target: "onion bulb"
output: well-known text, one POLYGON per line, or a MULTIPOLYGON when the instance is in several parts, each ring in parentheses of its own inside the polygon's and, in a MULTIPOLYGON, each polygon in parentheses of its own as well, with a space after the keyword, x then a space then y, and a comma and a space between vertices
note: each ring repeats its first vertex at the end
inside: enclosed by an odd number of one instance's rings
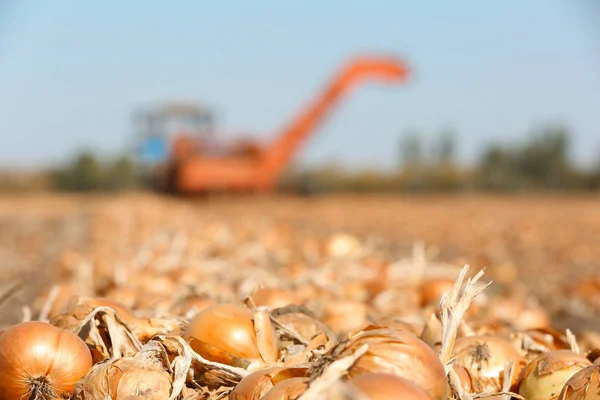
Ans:
POLYGON ((261 400, 295 400, 301 396, 308 388, 309 384, 309 378, 301 377, 296 377, 284 380, 277 384, 270 390, 266 394, 261 400))
POLYGON ((559 396, 559 400, 596 400, 600 398, 600 365, 594 364, 583 369, 572 376, 564 386, 559 396))
POLYGON ((282 289, 270 288, 259 288, 256 292, 252 294, 252 300, 256 306, 265 306, 271 308, 279 308, 284 307, 291 304, 297 304, 299 303, 295 296, 292 292, 286 291, 282 289))
POLYGON ((398 399, 409 400, 431 400, 432 398, 428 393, 419 386, 409 380, 393 374, 383 373, 369 373, 354 378, 349 381, 349 385, 369 400, 394 400, 398 399))
POLYGON ((17 324, 0 335, 0 392, 2 400, 9 400, 53 398, 68 396, 72 393, 76 382, 87 373, 92 366, 92 357, 87 346, 78 336, 73 333, 43 322, 34 321, 17 324))
POLYGON ((269 390, 282 381, 292 378, 305 376, 307 372, 307 368, 291 368, 271 367, 256 371, 244 377, 234 388, 230 395, 230 400, 259 400, 263 398, 269 390))
POLYGON ((423 388, 434 400, 447 400, 447 380, 444 368, 436 352, 424 342, 412 333, 372 326, 370 326, 351 336, 348 342, 340 353, 342 357, 352 355, 365 344, 369 345, 367 352, 358 359, 348 371, 351 378, 355 378, 363 374, 372 373, 392 373, 412 381, 423 388))
POLYGON ((438 305, 440 301, 443 294, 450 291, 454 287, 455 281, 451 279, 438 278, 436 279, 431 279, 424 282, 421 287, 421 306, 433 305, 432 304, 438 305))
POLYGON ((95 365, 85 377, 76 384, 73 400, 92 400, 101 399, 124 400, 130 399, 161 400, 169 398, 172 386, 172 381, 171 377, 164 368, 160 357, 151 351, 142 351, 133 356, 124 357, 117 359, 109 359, 95 365))
POLYGON ((493 336, 469 336, 467 337, 461 337, 456 340, 454 348, 454 354, 458 364, 466 368, 471 377, 474 391, 478 393, 483 392, 492 392, 501 391, 503 384, 503 375, 506 364, 511 361, 515 363, 512 385, 517 383, 519 373, 522 367, 522 357, 515 347, 509 342, 501 337, 493 336))
POLYGON ((208 360, 239 367, 245 368, 254 360, 265 361, 261 355, 261 349, 259 340, 262 336, 271 343, 277 336, 269 321, 263 321, 267 325, 262 327, 261 334, 257 337, 252 311, 243 305, 233 304, 217 304, 203 309, 190 323, 182 335, 184 339, 188 341, 193 350, 208 360))
POLYGON ((568 350, 558 350, 544 353, 533 360, 523 371, 519 388, 519 394, 523 396, 528 400, 544 400, 557 399, 563 387, 571 377, 584 368, 592 364, 591 362, 583 356, 568 350))

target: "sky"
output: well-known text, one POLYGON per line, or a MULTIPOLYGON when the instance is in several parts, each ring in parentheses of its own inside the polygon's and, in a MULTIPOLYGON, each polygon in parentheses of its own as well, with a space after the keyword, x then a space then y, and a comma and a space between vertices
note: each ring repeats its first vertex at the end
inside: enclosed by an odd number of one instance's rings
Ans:
POLYGON ((375 85, 357 87, 306 143, 294 161, 305 164, 339 161, 350 166, 388 168, 397 165, 401 133, 412 130, 422 132, 427 145, 442 129, 455 130, 460 160, 472 163, 489 143, 523 141, 531 130, 546 124, 563 123, 572 131, 573 156, 578 163, 589 164, 600 157, 600 30, 597 26, 600 8, 595 0, 568 0, 415 2, 383 0, 345 1, 182 1, 174 2, 109 0, 104 2, 0 0, 0 166, 40 166, 63 162, 83 146, 107 154, 122 152, 133 144, 131 114, 139 105, 151 105, 174 99, 194 99, 214 108, 224 139, 246 134, 268 143, 301 110, 347 58, 362 52, 400 55, 411 66, 412 76, 407 84, 394 87, 375 85))

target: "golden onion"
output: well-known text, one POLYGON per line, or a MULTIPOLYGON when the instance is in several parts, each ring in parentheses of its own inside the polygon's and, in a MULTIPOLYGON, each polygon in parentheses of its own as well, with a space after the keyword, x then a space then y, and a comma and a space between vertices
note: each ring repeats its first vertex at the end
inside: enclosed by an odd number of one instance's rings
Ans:
POLYGON ((501 337, 491 336, 469 336, 456 339, 454 350, 454 354, 457 363, 466 369, 471 377, 473 389, 476 393, 485 392, 495 392, 500 391, 503 385, 504 376, 504 369, 507 363, 512 361, 515 364, 513 378, 511 382, 511 386, 517 383, 519 373, 522 367, 522 357, 515 347, 509 342, 501 337))
POLYGON ((295 400, 303 394, 307 389, 309 385, 309 378, 301 377, 294 377, 282 381, 278 383, 270 390, 266 394, 261 400, 295 400))
POLYGON ((4 332, 0 336, 0 392, 2 400, 40 399, 66 397, 72 394, 76 382, 87 373, 92 366, 92 357, 86 344, 76 335, 72 332, 60 329, 47 323, 34 321, 17 324, 4 332))
POLYGON ((528 400, 544 400, 557 399, 563 387, 572 376, 591 364, 589 360, 583 356, 568 350, 558 350, 544 353, 533 360, 522 372, 519 388, 519 394, 523 396, 528 400))
POLYGON ((234 388, 230 395, 230 400, 259 400, 263 398, 267 392, 277 384, 287 379, 298 377, 304 377, 307 372, 307 368, 299 368, 271 367, 256 371, 244 377, 234 388))
POLYGON ((559 400, 598 400, 600 397, 600 365, 594 364, 583 369, 576 373, 567 381, 562 390, 559 397, 559 400))
POLYGON ((448 388, 445 370, 436 352, 424 342, 412 333, 373 326, 370 326, 355 334, 350 336, 348 343, 344 344, 340 356, 348 356, 355 353, 359 348, 366 344, 369 350, 354 363, 348 372, 350 377, 354 378, 363 374, 372 373, 392 373, 412 381, 423 388, 434 400, 446 400, 448 388))
MULTIPOLYGON (((243 305, 233 304, 217 304, 203 309, 189 324, 182 335, 184 339, 188 341, 193 350, 208 360, 235 366, 246 367, 254 360, 264 361, 261 353, 252 311, 243 305)), ((272 342, 277 335, 268 321, 264 321, 267 325, 268 332, 260 332, 267 342, 272 342)))
POLYGON ((291 292, 282 289, 270 288, 259 288, 252 296, 252 300, 256 306, 265 306, 269 308, 279 308, 284 307, 291 304, 299 304, 299 303, 295 295, 291 292))
POLYGON ((424 389, 409 380, 393 374, 385 373, 368 373, 351 379, 348 384, 356 391, 364 396, 369 400, 394 400, 398 399, 409 400, 431 400, 432 398, 424 389))
POLYGON ((435 305, 439 305, 442 295, 446 292, 448 292, 454 287, 455 281, 451 279, 439 278, 434 279, 430 279, 423 282, 421 286, 421 306, 435 305))

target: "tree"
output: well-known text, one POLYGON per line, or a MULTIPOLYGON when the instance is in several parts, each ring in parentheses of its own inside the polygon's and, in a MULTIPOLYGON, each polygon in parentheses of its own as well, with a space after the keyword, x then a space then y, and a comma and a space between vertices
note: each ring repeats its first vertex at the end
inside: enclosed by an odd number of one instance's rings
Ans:
POLYGON ((134 188, 137 184, 137 178, 134 165, 130 158, 123 156, 118 158, 106 168, 104 179, 104 186, 109 190, 125 190, 134 188))
POLYGON ((440 134, 438 142, 436 142, 434 149, 434 154, 436 161, 440 164, 453 164, 455 155, 456 147, 456 143, 455 134, 454 130, 450 129, 446 129, 440 134))
POLYGON ((405 133, 401 139, 400 148, 401 164, 405 166, 419 166, 422 162, 422 151, 421 140, 420 136, 417 132, 411 131, 405 133))
POLYGON ((102 169, 96 157, 90 151, 82 151, 67 167, 57 172, 57 185, 59 189, 77 191, 91 191, 101 189, 102 185, 102 169))

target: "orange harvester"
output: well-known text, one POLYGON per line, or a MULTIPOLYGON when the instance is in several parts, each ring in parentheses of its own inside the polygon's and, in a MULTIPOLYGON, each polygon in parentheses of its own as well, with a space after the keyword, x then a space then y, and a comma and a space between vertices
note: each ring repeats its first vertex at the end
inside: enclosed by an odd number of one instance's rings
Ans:
POLYGON ((191 136, 179 135, 173 140, 168 163, 167 185, 172 190, 187 194, 206 192, 237 191, 272 191, 276 186, 278 178, 306 138, 312 134, 341 98, 347 94, 354 85, 370 80, 385 83, 403 83, 408 75, 408 68, 403 62, 393 57, 384 57, 362 56, 348 62, 318 96, 305 110, 276 136, 276 140, 269 145, 263 146, 251 141, 240 142, 230 147, 222 154, 217 157, 211 157, 203 154, 201 141, 191 136))

